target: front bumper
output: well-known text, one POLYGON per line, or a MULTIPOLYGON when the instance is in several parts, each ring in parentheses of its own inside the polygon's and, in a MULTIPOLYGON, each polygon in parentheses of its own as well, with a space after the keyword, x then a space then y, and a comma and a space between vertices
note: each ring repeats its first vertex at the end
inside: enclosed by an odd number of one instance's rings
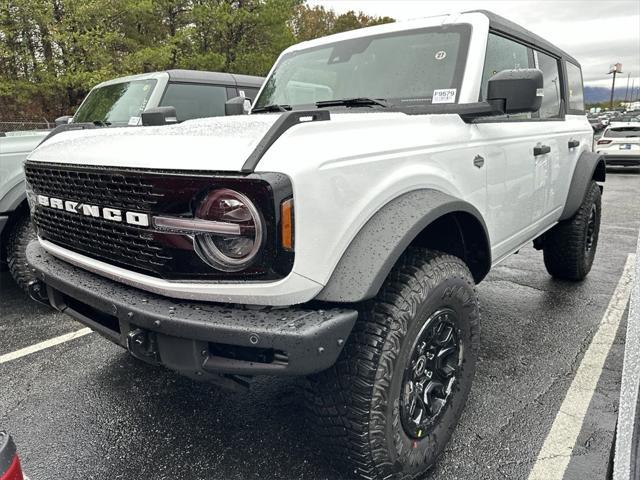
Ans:
POLYGON ((357 318, 357 311, 352 309, 332 308, 324 310, 305 305, 285 308, 235 306, 205 302, 174 300, 126 286, 71 265, 50 255, 35 240, 27 248, 27 260, 45 286, 32 285, 32 296, 40 296, 58 310, 68 314, 112 341, 126 348, 135 356, 150 363, 160 364, 194 379, 217 381, 214 377, 222 375, 302 375, 322 371, 335 363, 357 318))

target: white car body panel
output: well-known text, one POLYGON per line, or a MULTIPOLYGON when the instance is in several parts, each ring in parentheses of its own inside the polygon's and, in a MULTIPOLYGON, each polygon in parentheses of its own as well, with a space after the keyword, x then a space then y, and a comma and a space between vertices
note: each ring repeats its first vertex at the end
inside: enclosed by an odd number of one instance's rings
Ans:
POLYGON ((29 160, 60 163, 123 167, 133 167, 188 170, 238 171, 260 140, 277 119, 278 115, 265 114, 252 116, 218 117, 186 121, 181 124, 157 127, 115 128, 64 132, 57 135, 42 145, 29 156, 29 160))
POLYGON ((0 137, 0 213, 10 212, 16 208, 16 202, 23 201, 25 197, 23 163, 28 154, 38 145, 49 132, 49 131, 22 132, 18 135, 9 135, 5 137, 0 137))

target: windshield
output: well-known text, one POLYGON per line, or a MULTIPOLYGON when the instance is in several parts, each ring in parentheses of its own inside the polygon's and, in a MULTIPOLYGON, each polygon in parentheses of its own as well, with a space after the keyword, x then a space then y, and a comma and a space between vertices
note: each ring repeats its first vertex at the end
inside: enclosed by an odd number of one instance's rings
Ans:
POLYGON ((260 96, 255 103, 255 109, 275 104, 295 106, 312 105, 317 102, 358 98, 385 99, 391 104, 408 103, 457 103, 457 97, 463 76, 470 31, 470 25, 454 25, 450 26, 398 32, 343 41, 289 53, 282 58, 269 78, 260 96))
POLYGON ((74 115, 73 121, 77 123, 82 122, 103 122, 107 124, 119 124, 123 125, 132 124, 139 124, 140 115, 144 110, 157 82, 155 79, 146 79, 109 85, 93 89, 86 98, 74 115))
POLYGON ((640 137, 640 127, 619 127, 610 129, 605 133, 605 137, 613 138, 617 138, 640 137))

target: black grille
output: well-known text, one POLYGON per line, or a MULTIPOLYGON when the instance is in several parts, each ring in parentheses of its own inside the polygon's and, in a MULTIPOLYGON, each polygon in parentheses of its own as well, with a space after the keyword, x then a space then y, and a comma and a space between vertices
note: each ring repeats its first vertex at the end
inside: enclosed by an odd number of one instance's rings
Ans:
POLYGON ((152 210, 165 195, 166 193, 157 189, 149 178, 145 178, 143 172, 129 171, 121 171, 116 173, 103 169, 73 169, 45 164, 27 163, 25 169, 26 178, 34 191, 39 192, 45 192, 49 196, 103 206, 135 210, 144 212, 152 210))
MULTIPOLYGON (((150 230, 108 220, 86 216, 46 207, 37 207, 33 216, 39 235, 45 239, 76 252, 136 271, 160 275, 164 273, 167 265, 173 258, 172 252, 157 241, 150 230)), ((144 172, 132 170, 106 170, 102 168, 87 168, 28 162, 25 166, 25 174, 31 189, 37 194, 93 205, 147 213, 151 213, 166 196, 144 172)))
POLYGON ((173 257, 159 243, 154 240, 153 234, 146 230, 128 226, 97 218, 87 217, 72 213, 46 208, 39 208, 34 214, 34 221, 38 227, 40 236, 52 242, 69 248, 73 250, 111 263, 122 264, 155 273, 161 271, 173 257))
MULTIPOLYGON (((248 178, 244 175, 209 172, 184 172, 127 168, 110 168, 37 162, 30 161, 25 164, 25 172, 29 188, 34 196, 33 219, 40 237, 64 248, 129 270, 169 279, 280 279, 292 269, 293 256, 278 251, 277 220, 271 184, 259 178, 248 178), (35 201, 39 195, 106 208, 148 214, 150 218, 157 215, 193 218, 194 207, 210 189, 222 187, 242 191, 260 208, 266 222, 268 241, 253 265, 241 272, 230 273, 217 271, 201 260, 193 249, 193 241, 189 236, 159 232, 147 227, 142 227, 40 205, 35 201)), ((277 176, 278 190, 289 196, 291 188, 287 178, 277 176)))

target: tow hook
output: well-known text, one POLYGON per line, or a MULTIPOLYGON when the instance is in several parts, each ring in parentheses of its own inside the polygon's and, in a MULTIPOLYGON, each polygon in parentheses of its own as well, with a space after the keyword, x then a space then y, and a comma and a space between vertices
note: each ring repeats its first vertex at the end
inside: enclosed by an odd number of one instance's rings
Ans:
POLYGON ((155 333, 140 329, 136 329, 131 331, 130 331, 127 337, 127 347, 130 353, 135 357, 147 363, 158 365, 161 363, 159 353, 157 347, 157 342, 155 333))
POLYGON ((39 280, 33 280, 28 283, 27 288, 28 293, 31 299, 48 306, 50 306, 46 285, 39 280))

